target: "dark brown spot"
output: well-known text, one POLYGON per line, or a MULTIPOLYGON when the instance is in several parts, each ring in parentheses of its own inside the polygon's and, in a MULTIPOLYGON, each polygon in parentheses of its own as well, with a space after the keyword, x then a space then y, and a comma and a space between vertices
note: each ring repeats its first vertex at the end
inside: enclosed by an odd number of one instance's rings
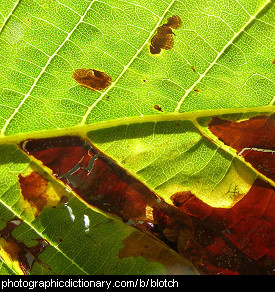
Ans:
POLYGON ((273 59, 272 63, 275 65, 275 59, 273 59))
POLYGON ((185 191, 185 192, 176 193, 172 195, 170 199, 171 199, 173 203, 176 207, 180 207, 184 205, 184 204, 192 195, 193 194, 189 191, 185 191))
POLYGON ((62 196, 61 197, 59 202, 59 206, 61 204, 63 204, 67 203, 69 199, 68 198, 68 197, 64 195, 62 196))
POLYGON ((97 70, 91 69, 76 69, 73 74, 73 77, 78 84, 84 87, 94 90, 102 90, 106 88, 111 84, 112 80, 110 76, 109 76, 105 73, 97 70))
POLYGON ((196 68, 195 70, 194 66, 191 66, 191 69, 195 72, 196 72, 196 68))
POLYGON ((195 92, 200 92, 200 89, 194 89, 195 92))
POLYGON ((150 48, 150 53, 153 54, 159 54, 161 52, 161 48, 156 48, 151 45, 150 48))
POLYGON ((172 48, 174 44, 173 37, 173 33, 171 28, 167 27, 159 27, 156 35, 152 38, 151 42, 150 51, 152 54, 156 54, 160 53, 161 49, 163 49, 168 50, 172 48))
POLYGON ((181 27, 182 23, 182 21, 178 15, 174 15, 170 17, 169 17, 166 24, 163 25, 169 27, 171 28, 176 29, 177 29, 181 27))
POLYGON ((162 108, 158 105, 154 105, 154 109, 159 110, 157 111, 163 112, 162 108))
POLYGON ((168 50, 172 49, 174 44, 173 35, 175 35, 171 28, 176 29, 180 27, 182 23, 180 17, 175 15, 167 19, 169 20, 166 22, 168 23, 161 25, 163 26, 158 27, 157 32, 157 34, 153 37, 151 41, 150 50, 151 54, 159 54, 161 51, 161 49, 168 50))

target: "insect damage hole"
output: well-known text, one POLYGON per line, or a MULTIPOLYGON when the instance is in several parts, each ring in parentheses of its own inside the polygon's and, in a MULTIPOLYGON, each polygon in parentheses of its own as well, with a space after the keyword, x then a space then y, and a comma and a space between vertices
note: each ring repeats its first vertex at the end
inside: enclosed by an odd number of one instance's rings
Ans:
POLYGON ((83 68, 85 69, 76 69, 73 74, 73 77, 76 82, 80 85, 87 88, 95 91, 96 90, 103 90, 107 88, 111 83, 112 81, 111 77, 106 74, 106 73, 93 69, 87 69, 83 68))
POLYGON ((161 51, 161 49, 169 50, 173 48, 174 42, 173 36, 175 35, 172 29, 177 29, 181 27, 182 23, 182 22, 179 16, 175 15, 174 15, 170 17, 169 17, 166 23, 161 26, 157 28, 157 34, 152 38, 150 48, 150 53, 153 54, 159 54, 161 51))

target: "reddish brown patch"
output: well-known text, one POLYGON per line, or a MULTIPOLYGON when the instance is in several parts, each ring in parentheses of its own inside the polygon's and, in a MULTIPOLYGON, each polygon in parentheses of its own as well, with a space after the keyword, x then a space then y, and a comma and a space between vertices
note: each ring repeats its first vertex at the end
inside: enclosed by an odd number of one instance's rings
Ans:
POLYGON ((184 192, 176 193, 170 197, 174 205, 182 210, 183 210, 183 206, 185 206, 184 211, 184 213, 193 216, 203 219, 207 218, 211 213, 213 208, 206 204, 201 204, 203 203, 194 196, 190 191, 186 191, 184 192), (187 206, 191 206, 192 208, 190 211, 187 206))
POLYGON ((15 218, 7 222, 6 227, 0 231, 0 237, 4 239, 7 243, 2 247, 5 251, 10 257, 13 260, 18 260, 23 273, 26 274, 32 269, 34 262, 41 262, 38 257, 43 251, 48 244, 49 246, 49 242, 44 239, 34 239, 38 243, 34 246, 29 247, 22 242, 13 237, 12 232, 18 225, 22 223, 22 221, 16 218, 15 218))
MULTIPOLYGON (((65 136, 63 137, 25 141, 20 145, 24 151, 40 160, 53 171, 54 176, 72 188, 77 195, 88 203, 98 207, 105 211, 114 213, 122 218, 124 222, 137 228, 165 243, 196 265, 201 273, 212 274, 251 274, 261 274, 272 273, 274 258, 271 246, 273 239, 274 214, 273 191, 268 184, 261 181, 255 182, 249 193, 231 209, 213 208, 200 201, 190 192, 177 193, 171 197, 177 207, 170 206, 158 198, 142 184, 131 177, 111 160, 96 149, 88 140, 84 140, 78 137, 65 136), (148 205, 151 213, 147 217, 148 205)), ((142 255, 147 257, 144 245, 131 252, 131 247, 135 239, 139 241, 139 236, 134 235, 125 242, 125 247, 121 251, 120 257, 142 255)), ((157 257, 153 250, 151 260, 157 257)))
POLYGON ((94 90, 102 90, 106 88, 111 84, 112 80, 110 76, 109 76, 105 73, 97 70, 91 69, 78 69, 74 71, 73 76, 73 77, 77 83, 84 87, 94 90))
POLYGON ((87 141, 77 137, 64 136, 64 137, 25 141, 21 145, 23 150, 40 160, 53 171, 53 175, 68 185, 85 201, 106 211, 114 213, 120 216, 125 220, 136 218, 146 218, 146 205, 150 203, 154 195, 148 192, 145 197, 146 191, 136 190, 140 187, 133 179, 117 166, 109 159, 105 157, 87 141))
POLYGON ((161 51, 161 49, 168 50, 172 49, 174 44, 174 42, 173 37, 174 33, 171 29, 177 29, 181 27, 182 23, 180 17, 176 15, 171 16, 173 17, 168 18, 167 23, 162 25, 163 26, 158 27, 157 32, 157 34, 153 37, 151 41, 150 50, 151 54, 159 54, 161 51))
POLYGON ((274 114, 270 116, 257 116, 244 121, 238 122, 222 119, 218 117, 213 117, 209 124, 210 131, 220 139, 225 144, 237 150, 239 155, 243 156, 246 161, 252 164, 257 170, 273 180, 275 179, 275 162, 274 158, 275 144, 275 116, 274 114))
MULTIPOLYGON (((272 273, 275 266, 275 254, 273 246, 275 238, 275 214, 274 210, 275 202, 274 190, 269 184, 257 179, 245 197, 229 209, 221 208, 214 208, 204 203, 189 192, 174 194, 171 198, 175 205, 186 214, 192 216, 195 230, 187 246, 185 238, 181 252, 188 258, 190 258, 188 250, 202 251, 203 248, 207 252, 204 256, 204 263, 198 268, 208 274, 231 274, 235 273, 244 274, 259 274, 272 273)), ((179 240, 178 245, 182 245, 179 240)))
POLYGON ((48 182, 46 179, 36 172, 32 172, 32 173, 26 176, 25 177, 20 174, 18 176, 22 195, 24 198, 26 200, 34 206, 38 211, 37 215, 43 208, 47 203, 47 197, 48 197, 46 192, 48 184, 48 182))

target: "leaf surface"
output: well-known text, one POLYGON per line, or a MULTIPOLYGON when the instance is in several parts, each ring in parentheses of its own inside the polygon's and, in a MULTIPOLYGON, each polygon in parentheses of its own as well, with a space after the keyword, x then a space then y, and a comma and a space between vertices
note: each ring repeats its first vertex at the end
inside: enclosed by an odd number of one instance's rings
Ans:
MULTIPOLYGON (((124 195, 130 181, 113 173, 121 171, 140 184, 167 208, 174 205, 175 193, 191 193, 199 200, 201 209, 206 204, 212 208, 232 209, 243 201, 257 180, 274 188, 274 144, 268 136, 274 129, 274 26, 274 2, 265 0, 241 1, 111 1, 39 1, 25 0, 0 4, 0 63, 1 67, 0 124, 0 159, 2 224, 1 255, 5 263, 1 267, 6 271, 42 274, 53 273, 101 274, 124 273, 196 273, 195 269, 184 257, 191 259, 177 247, 176 252, 157 237, 134 228, 122 220, 139 218, 149 202, 132 190, 128 192, 128 205, 123 209, 117 199, 124 195), (108 83, 96 91, 94 86, 84 86, 74 78, 74 72, 89 72, 98 78, 108 75, 108 83), (158 54, 150 51, 151 41, 159 32, 167 34, 164 39, 167 43, 158 54), (151 247, 151 254, 141 245, 135 249, 133 243, 144 236, 151 247), (45 153, 36 148, 33 154, 26 147, 37 138, 45 153), (105 200, 109 190, 102 188, 103 180, 113 190, 117 187, 117 195, 105 200), (182 25, 168 27, 168 19, 174 15, 181 19, 182 25), (4 232, 11 222, 24 219, 9 235, 4 232), (62 155, 64 148, 73 150, 62 161, 51 155, 62 155), (87 143, 91 148, 79 147, 72 136, 87 143), (99 206, 93 201, 87 201, 87 196, 102 199, 99 206), (92 182, 82 179, 96 169, 92 182), (88 149, 96 149, 101 156, 95 158, 88 149), (179 265, 172 271, 170 256, 179 265), (41 138, 54 143, 59 140, 62 144, 43 144, 41 138), (93 192, 82 193, 92 186, 93 192), (21 254, 32 254, 22 260, 21 254), (115 180, 114 185, 108 178, 108 174, 115 180), (48 246, 40 246, 43 239, 48 246), (114 208, 105 208, 108 203, 114 208)), ((176 217, 184 218, 195 215, 173 207, 176 217)))

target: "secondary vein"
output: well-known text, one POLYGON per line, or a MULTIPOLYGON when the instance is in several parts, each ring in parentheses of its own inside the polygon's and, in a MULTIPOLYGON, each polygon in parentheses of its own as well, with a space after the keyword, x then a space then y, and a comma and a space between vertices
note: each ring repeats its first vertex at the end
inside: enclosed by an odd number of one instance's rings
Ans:
POLYGON ((14 5, 11 11, 5 19, 0 29, 0 35, 2 31, 9 19, 15 10, 21 0, 17 0, 14 5))
POLYGON ((149 35, 148 37, 143 44, 137 51, 136 53, 129 62, 124 68, 120 74, 114 82, 103 92, 100 96, 89 108, 83 118, 80 124, 83 125, 84 125, 86 121, 88 116, 92 110, 98 103, 117 83, 129 67, 140 53, 143 49, 144 47, 149 41, 152 37, 156 30, 160 25, 164 18, 167 13, 176 0, 173 0, 168 6, 167 8, 159 19, 159 20, 155 27, 149 35))
POLYGON ((249 21, 245 23, 241 29, 236 33, 234 35, 231 39, 223 48, 217 55, 216 57, 213 61, 204 72, 204 73, 200 75, 200 76, 197 80, 185 93, 183 97, 182 97, 175 110, 175 112, 179 112, 181 106, 185 99, 188 95, 206 75, 212 67, 216 64, 218 59, 222 56, 225 51, 237 38, 248 26, 261 12, 270 2, 271 4, 271 0, 268 0, 259 8, 255 14, 250 17, 249 21))
POLYGON ((89 5, 85 11, 83 15, 82 15, 77 23, 61 44, 57 49, 50 57, 43 68, 42 69, 37 77, 34 81, 28 92, 24 97, 18 106, 7 120, 1 131, 1 134, 5 134, 4 133, 10 122, 14 117, 19 110, 28 98, 35 87, 37 83, 43 74, 46 70, 48 66, 51 62, 53 58, 57 55, 59 51, 71 36, 78 26, 82 21, 91 7, 95 0, 92 0, 89 5))

